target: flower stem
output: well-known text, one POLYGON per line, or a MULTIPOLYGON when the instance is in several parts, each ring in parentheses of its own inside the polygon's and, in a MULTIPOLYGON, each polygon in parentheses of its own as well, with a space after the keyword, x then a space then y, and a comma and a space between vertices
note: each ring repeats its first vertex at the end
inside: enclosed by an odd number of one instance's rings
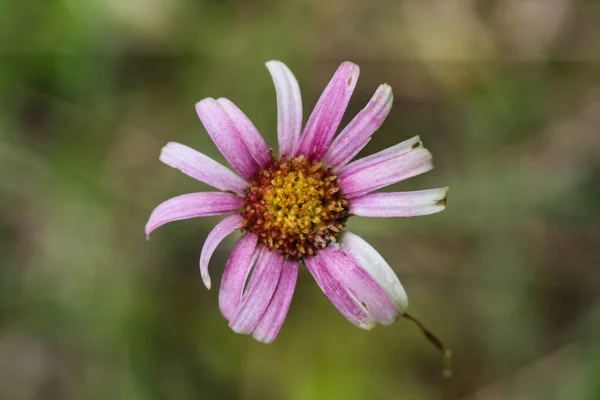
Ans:
POLYGON ((452 354, 451 350, 447 349, 441 340, 428 329, 424 325, 424 324, 414 317, 408 313, 404 313, 402 317, 409 320, 415 324, 421 331, 427 340, 439 351, 442 356, 443 364, 443 373, 444 377, 448 377, 452 376, 452 371, 451 360, 452 354))

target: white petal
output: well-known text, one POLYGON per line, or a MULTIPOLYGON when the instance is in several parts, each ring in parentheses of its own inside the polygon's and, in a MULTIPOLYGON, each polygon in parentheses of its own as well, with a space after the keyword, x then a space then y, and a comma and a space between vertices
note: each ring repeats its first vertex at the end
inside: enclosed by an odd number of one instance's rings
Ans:
POLYGON ((448 187, 443 188, 433 189, 419 191, 401 192, 387 192, 366 194, 350 201, 349 210, 351 214, 360 216, 371 217, 409 217, 433 214, 445 210, 448 187))
POLYGON ((272 77, 275 86, 277 98, 278 122, 278 133, 279 151, 280 157, 293 155, 301 132, 302 124, 302 102, 300 90, 298 83, 294 75, 285 64, 279 61, 273 60, 265 63, 272 77))

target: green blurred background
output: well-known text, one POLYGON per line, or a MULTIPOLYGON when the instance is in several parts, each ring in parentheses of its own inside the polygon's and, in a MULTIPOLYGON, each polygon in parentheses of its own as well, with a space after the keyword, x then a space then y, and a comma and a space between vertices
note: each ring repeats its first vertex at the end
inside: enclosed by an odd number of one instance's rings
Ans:
POLYGON ((0 400, 59 399, 600 399, 600 5, 598 1, 570 0, 348 0, 306 1, 78 0, 0 1, 0 400), (172 196, 208 188, 159 162, 158 153, 167 140, 182 142, 224 162, 196 116, 193 103, 205 97, 228 97, 247 113, 272 146, 276 148, 276 106, 273 85, 264 63, 272 58, 286 62, 300 81, 306 117, 339 63, 348 59, 360 65, 362 73, 344 123, 365 105, 379 83, 390 83, 396 96, 393 112, 362 154, 370 154, 418 134, 434 155, 434 171, 393 187, 394 191, 450 186, 448 206, 442 214, 412 219, 352 219, 348 226, 374 244, 397 272, 410 296, 411 312, 438 333, 454 352, 454 377, 442 378, 440 357, 407 321, 366 332, 352 326, 331 305, 305 269, 301 274, 289 315, 276 341, 268 346, 230 331, 218 308, 218 283, 235 235, 221 244, 211 263, 214 290, 205 290, 196 267, 202 245, 217 217, 168 224, 146 241, 142 228, 154 206, 172 196))

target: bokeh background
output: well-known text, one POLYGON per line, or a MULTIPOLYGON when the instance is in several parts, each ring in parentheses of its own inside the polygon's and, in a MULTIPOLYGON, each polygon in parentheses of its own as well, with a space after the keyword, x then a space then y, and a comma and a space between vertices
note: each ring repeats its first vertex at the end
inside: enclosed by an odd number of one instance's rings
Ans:
POLYGON ((455 0, 291 1, 93 0, 1 1, 0 9, 0 400, 67 399, 600 399, 600 3, 594 0, 455 0), (305 269, 301 274, 290 312, 276 342, 267 346, 230 331, 216 303, 221 272, 237 236, 229 237, 220 247, 210 263, 215 289, 205 290, 196 267, 201 247, 217 217, 165 225, 147 242, 142 229, 153 207, 171 196, 208 188, 159 162, 158 153, 167 140, 182 142, 224 162, 196 116, 193 103, 205 97, 228 97, 247 113, 272 146, 276 147, 276 108, 273 84, 263 63, 271 59, 283 60, 298 75, 307 114, 339 63, 347 59, 360 64, 362 74, 343 124, 364 106, 380 82, 390 83, 395 93, 394 109, 363 154, 370 154, 418 134, 434 155, 434 171, 393 187, 395 191, 450 186, 448 206, 442 214, 410 219, 353 219, 348 226, 374 244, 399 274, 411 300, 411 312, 441 336, 454 352, 454 377, 444 380, 439 356, 407 320, 366 332, 352 326, 331 305, 305 269))

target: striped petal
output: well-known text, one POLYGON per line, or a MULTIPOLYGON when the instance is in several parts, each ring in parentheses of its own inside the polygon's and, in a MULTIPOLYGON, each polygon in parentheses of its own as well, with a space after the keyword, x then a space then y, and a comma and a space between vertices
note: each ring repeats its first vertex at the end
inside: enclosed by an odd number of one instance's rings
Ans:
POLYGON ((370 156, 358 160, 347 165, 339 171, 339 185, 347 199, 352 199, 431 170, 433 166, 431 153, 423 148, 419 138, 416 137, 370 156))
POLYGON ((235 315, 241 301, 243 290, 249 274, 262 248, 257 246, 258 236, 251 234, 245 234, 237 243, 234 247, 227 262, 222 278, 219 294, 219 305, 221 313, 227 320, 231 320, 235 315))
POLYGON ((222 106, 214 98, 208 98, 196 103, 196 107, 198 115, 209 135, 219 150, 237 172, 246 180, 251 181, 260 168, 244 141, 240 136, 240 132, 238 127, 241 123, 234 123, 222 106))
POLYGON ((351 323, 364 329, 371 329, 375 324, 375 320, 338 279, 334 275, 319 253, 319 255, 312 257, 308 257, 304 259, 305 264, 326 296, 344 317, 346 317, 351 323))
POLYGON ((238 132, 240 137, 246 146, 255 161, 261 168, 265 168, 269 166, 273 160, 270 148, 269 148, 264 139, 250 120, 236 105, 226 98, 219 98, 217 102, 227 114, 238 132))
POLYGON ((354 259, 377 283, 385 292, 394 303, 399 311, 404 312, 408 307, 408 301, 406 293, 398 278, 390 266, 376 250, 362 238, 350 232, 345 231, 340 238, 340 243, 341 247, 346 253, 351 255, 354 259))
POLYGON ((324 159, 324 163, 331 168, 339 168, 345 165, 365 147, 373 135, 380 127, 392 108, 393 98, 392 90, 390 86, 386 84, 381 84, 365 108, 360 112, 354 118, 335 139, 331 145, 324 159))
POLYGON ((241 177, 219 163, 207 156, 189 147, 179 143, 174 142, 170 142, 161 149, 160 160, 164 163, 183 172, 185 174, 193 178, 223 191, 230 191, 242 196, 248 185, 241 177))
POLYGON ((385 325, 389 325, 395 321, 399 316, 399 312, 395 305, 387 294, 380 285, 367 271, 363 266, 358 263, 351 253, 347 253, 343 249, 339 250, 330 247, 321 251, 318 255, 336 280, 341 283, 352 297, 378 322, 385 325))
POLYGON ((265 63, 272 77, 275 86, 277 99, 278 121, 278 133, 279 151, 280 157, 290 156, 294 153, 302 128, 302 102, 300 90, 298 83, 293 74, 285 64, 279 61, 273 60, 265 63))
POLYGON ((277 288, 267 309, 259 323, 252 333, 253 337, 259 341, 265 343, 270 343, 274 340, 282 326, 290 306, 295 288, 298 272, 298 261, 287 259, 283 264, 281 275, 277 288))
POLYGON ((319 160, 325 155, 341 121, 355 87, 359 76, 359 67, 351 62, 344 62, 340 66, 327 86, 322 94, 309 118, 301 137, 296 155, 303 155, 308 158, 314 160, 319 160))
POLYGON ((157 228, 167 223, 178 220, 182 220, 191 218, 227 214, 243 208, 243 199, 232 194, 227 193, 207 192, 181 195, 170 199, 158 205, 153 211, 145 227, 145 231, 147 236, 157 228))
POLYGON ((243 217, 237 213, 236 215, 232 215, 224 219, 216 225, 207 237, 202 249, 199 263, 201 275, 203 282, 209 290, 211 287, 211 281, 208 269, 210 259, 216 248, 224 238, 243 226, 243 217))
POLYGON ((367 217, 411 217, 431 214, 439 212, 445 209, 448 187, 443 188, 408 192, 374 193, 368 194, 351 200, 349 206, 349 212, 355 215, 367 217))
POLYGON ((231 320, 229 325, 234 332, 242 334, 249 334, 253 332, 261 320, 273 298, 279 282, 284 260, 283 256, 276 252, 265 249, 260 253, 246 291, 234 318, 231 320))

